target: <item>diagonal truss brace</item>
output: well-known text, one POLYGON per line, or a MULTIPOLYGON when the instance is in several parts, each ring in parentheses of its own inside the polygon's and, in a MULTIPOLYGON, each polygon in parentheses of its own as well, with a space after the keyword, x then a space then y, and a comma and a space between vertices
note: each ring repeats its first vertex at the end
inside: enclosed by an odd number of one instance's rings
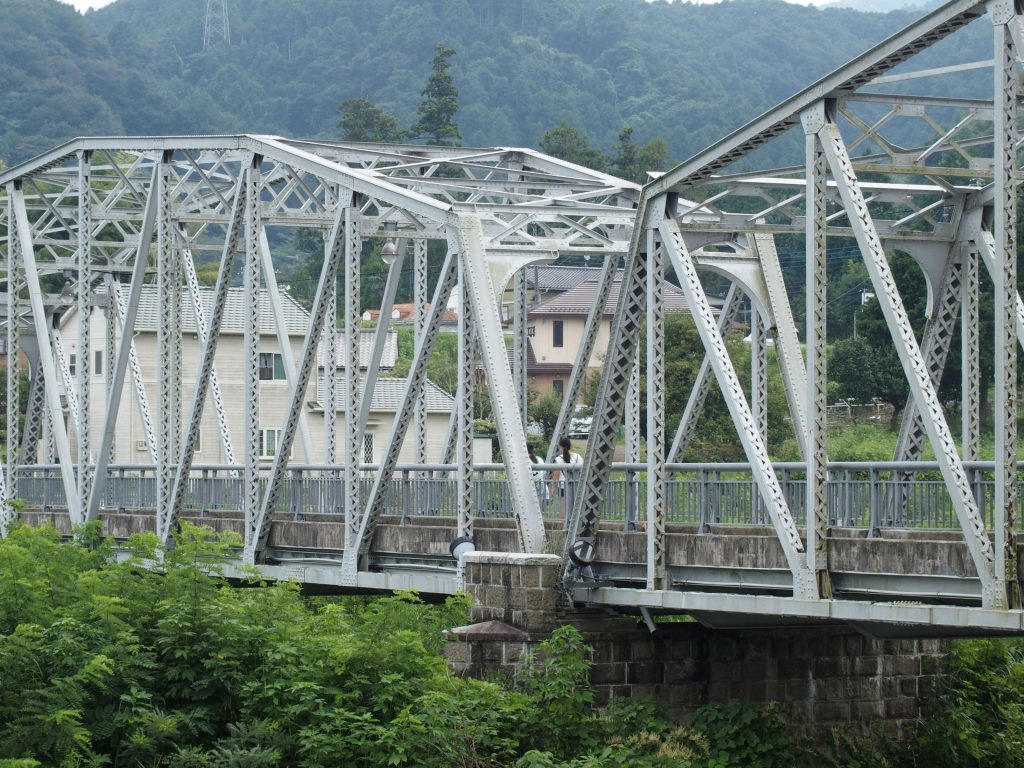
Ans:
POLYGON ((441 270, 426 319, 422 337, 414 353, 401 406, 394 420, 386 454, 383 458, 376 474, 365 509, 360 519, 358 532, 351 546, 345 550, 342 566, 342 578, 345 583, 354 583, 363 558, 367 555, 378 520, 383 511, 387 489, 398 461, 399 454, 410 423, 410 418, 423 391, 426 380, 427 364, 439 334, 440 325, 449 297, 457 282, 457 258, 453 250, 449 250, 441 270))
MULTIPOLYGON (((230 220, 226 236, 214 293, 214 298, 208 323, 205 317, 197 313, 196 320, 202 349, 197 370, 189 418, 171 497, 170 511, 164 527, 157 532, 162 541, 167 541, 173 531, 184 505, 185 490, 201 428, 202 416, 208 390, 216 383, 214 362, 230 283, 239 251, 239 242, 243 234, 245 206, 245 185, 248 171, 242 171, 235 188, 230 220)), ((191 267, 192 257, 186 253, 186 271, 195 274, 191 267)))
MULTIPOLYGON (((962 261, 954 256, 952 247, 947 258, 942 283, 932 316, 927 323, 921 342, 921 347, 933 386, 938 387, 944 370, 958 318, 962 291, 961 287, 962 261)), ((920 458, 927 437, 920 413, 914 401, 910 398, 904 411, 900 432, 893 458, 894 462, 915 461, 920 458)))
POLYGON ((39 351, 39 357, 43 372, 47 407, 51 415, 51 432, 55 438, 69 515, 73 524, 83 523, 81 501, 76 485, 74 468, 67 431, 61 414, 62 410, 53 353, 37 267, 31 228, 23 192, 19 185, 11 184, 8 188, 8 197, 14 220, 11 235, 19 239, 22 261, 39 351))
POLYGON ((87 520, 95 519, 105 490, 107 475, 126 371, 135 328, 135 323, 155 227, 158 203, 158 194, 157 190, 160 168, 156 165, 151 179, 131 279, 129 294, 122 322, 122 331, 113 372, 110 382, 105 416, 104 429, 96 456, 96 462, 85 516, 87 520))
MULTIPOLYGON (((286 384, 291 387, 295 379, 295 368, 290 339, 288 334, 269 243, 265 227, 261 225, 259 236, 259 254, 263 279, 274 320, 274 325, 286 378, 286 384)), ((305 461, 311 463, 314 459, 312 442, 305 412, 300 410, 298 428, 305 461)))
POLYGON ((567 513, 566 532, 559 583, 564 593, 569 594, 577 577, 594 560, 598 526, 610 476, 616 442, 623 422, 630 381, 637 354, 640 335, 646 317, 647 261, 641 246, 642 228, 638 226, 633 230, 630 248, 625 261, 623 280, 612 325, 608 353, 600 380, 588 447, 577 486, 578 491, 571 510, 567 513))
POLYGON ((768 455, 766 443, 756 427, 753 415, 716 323, 695 266, 686 247, 678 224, 672 216, 664 216, 659 224, 662 240, 693 314, 701 340, 709 353, 713 369, 751 466, 751 470, 782 547, 793 576, 793 595, 814 600, 819 595, 815 578, 803 556, 804 548, 768 455))
MULTIPOLYGON (((183 247, 182 254, 186 281, 188 285, 196 325, 199 344, 205 346, 210 336, 208 329, 206 312, 201 299, 201 293, 192 253, 189 249, 183 247)), ((222 392, 215 364, 210 373, 210 393, 218 423, 225 464, 235 465, 235 456, 230 436, 222 392)), ((231 215, 231 226, 235 224, 235 214, 231 215)), ((233 477, 236 472, 231 470, 233 477)))
POLYGON ((253 532, 249 555, 253 560, 262 558, 270 530, 270 513, 280 492, 285 466, 294 441, 301 409, 310 378, 315 367, 318 343, 324 327, 328 305, 334 303, 329 300, 329 295, 335 292, 339 266, 345 258, 350 220, 358 213, 345 204, 340 204, 331 232, 328 247, 316 292, 310 324, 304 343, 303 351, 291 397, 288 413, 277 452, 266 484, 267 490, 257 516, 253 522, 253 532))
POLYGON ((1003 576, 995 572, 993 547, 986 534, 984 525, 922 354, 900 296, 884 251, 862 193, 838 126, 833 122, 825 122, 817 134, 862 254, 878 300, 909 383, 912 395, 920 411, 973 561, 982 583, 983 602, 986 607, 1005 607, 1007 602, 1003 576))
MULTIPOLYGON (((129 347, 129 366, 148 452, 154 464, 156 463, 157 450, 151 413, 148 397, 143 379, 141 365, 133 338, 129 347)), ((125 308, 120 296, 120 282, 111 280, 109 299, 112 305, 110 309, 114 312, 119 323, 122 335, 126 326, 125 308)))

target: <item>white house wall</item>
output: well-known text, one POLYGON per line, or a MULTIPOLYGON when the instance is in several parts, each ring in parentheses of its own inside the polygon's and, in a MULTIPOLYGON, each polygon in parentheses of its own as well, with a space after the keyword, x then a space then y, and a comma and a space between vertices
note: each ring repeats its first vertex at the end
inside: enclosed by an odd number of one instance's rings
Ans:
MULTIPOLYGON (((216 361, 227 422, 237 460, 241 456, 245 404, 240 396, 243 386, 243 336, 225 332, 218 343, 216 361)), ((129 374, 125 379, 114 442, 114 464, 151 464, 133 380, 129 374)), ((92 358, 96 350, 105 350, 105 319, 98 309, 91 319, 89 365, 90 397, 90 426, 93 436, 102 433, 106 412, 106 379, 103 373, 95 374, 92 358)), ((282 380, 260 381, 260 429, 282 429, 289 403, 287 382, 282 380)), ((193 460, 196 465, 222 464, 226 461, 214 408, 209 397, 203 412, 200 445, 193 460)), ((155 331, 138 331, 135 336, 135 344, 143 374, 143 382, 152 410, 157 402, 157 348, 155 331)), ((184 332, 182 339, 182 360, 186 362, 182 375, 182 425, 187 423, 195 382, 195 367, 201 355, 201 347, 194 333, 184 332)), ((432 410, 427 416, 427 457, 430 462, 441 461, 447 431, 449 414, 432 410)), ((392 427, 393 412, 371 412, 366 433, 372 436, 374 461, 379 460, 388 441, 392 427)), ((314 455, 308 463, 323 463, 326 452, 322 411, 306 409, 314 455)), ((77 350, 78 316, 72 312, 59 330, 67 355, 74 354, 81 365, 77 350)), ((275 336, 262 336, 259 352, 272 353, 281 351, 275 336)), ((400 463, 415 461, 413 440, 407 440, 400 454, 400 463)), ((300 360, 304 341, 302 337, 291 336, 292 358, 300 360)), ((292 462, 305 463, 300 440, 296 440, 292 454, 292 462)), ((316 380, 310 381, 303 404, 316 401, 316 380)), ((336 421, 339 436, 344 428, 344 413, 338 410, 336 421)), ((337 449, 338 462, 345 462, 343 441, 339 439, 337 449)), ((73 426, 70 430, 73 451, 78 448, 73 426)))

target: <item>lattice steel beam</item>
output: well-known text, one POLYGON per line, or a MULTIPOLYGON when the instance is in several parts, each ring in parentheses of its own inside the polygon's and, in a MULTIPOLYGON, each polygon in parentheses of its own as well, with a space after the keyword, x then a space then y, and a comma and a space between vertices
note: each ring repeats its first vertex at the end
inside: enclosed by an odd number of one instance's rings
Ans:
MULTIPOLYGON (((647 236, 647 289, 648 299, 646 309, 646 412, 647 462, 647 585, 649 589, 665 589, 668 585, 668 573, 665 531, 667 513, 665 455, 666 428, 665 424, 665 313, 662 287, 665 279, 665 255, 663 246, 656 242, 654 230, 649 230, 647 236)), ((640 369, 638 363, 633 370, 640 369)))
POLYGON ((464 260, 459 258, 459 287, 460 291, 459 310, 458 356, 459 364, 456 397, 458 414, 456 432, 457 458, 456 484, 457 488, 456 516, 456 537, 472 539, 475 504, 473 474, 474 404, 476 344, 473 310, 469 293, 469 280, 464 260))
MULTIPOLYGON (((428 271, 428 241, 417 238, 414 242, 414 350, 418 350, 424 342, 428 316, 428 310, 426 306, 428 287, 427 283, 428 271)), ((415 399, 414 420, 415 459, 417 464, 425 464, 427 460, 427 411, 422 393, 415 399)))
POLYGON ((1015 527, 1019 500, 1017 469, 1017 372, 1018 362, 1015 330, 1017 293, 1017 249, 1018 117, 1020 90, 1018 55, 1024 55, 1024 50, 1015 50, 1013 30, 1020 31, 1015 4, 1007 2, 991 2, 989 8, 994 27, 994 124, 996 173, 994 178, 993 223, 995 269, 992 275, 995 310, 995 372, 994 407, 995 459, 996 463, 993 524, 996 579, 1003 582, 1005 593, 994 599, 1001 606, 1000 598, 1013 608, 1021 608, 1021 588, 1018 576, 1015 527))
POLYGON ((269 513, 260 504, 260 478, 259 474, 260 434, 259 409, 260 403, 259 364, 260 326, 259 305, 260 281, 260 234, 262 227, 259 210, 262 157, 254 155, 250 166, 243 171, 244 225, 243 229, 244 259, 242 270, 244 318, 243 331, 243 369, 244 415, 243 424, 244 446, 242 484, 242 507, 244 522, 244 539, 243 562, 255 563, 260 554, 261 532, 269 513))
POLYGON ((807 172, 806 291, 807 408, 805 454, 807 462, 807 564, 814 574, 818 595, 827 598, 832 596, 828 557, 828 527, 827 386, 827 261, 826 199, 827 159, 819 135, 827 119, 823 102, 802 115, 805 134, 806 168, 807 172))
POLYGON ((78 412, 75 419, 77 443, 78 483, 78 495, 80 499, 85 499, 90 482, 90 452, 90 397, 89 372, 91 364, 90 345, 92 307, 90 299, 92 288, 91 255, 92 224, 91 187, 91 153, 83 151, 78 155, 77 266, 77 290, 78 334, 76 351, 78 356, 77 389, 78 412))
POLYGON ((362 500, 360 494, 361 478, 359 472, 362 448, 359 427, 360 396, 359 385, 360 262, 362 242, 358 232, 356 210, 348 209, 345 221, 344 277, 345 293, 343 354, 345 365, 346 394, 344 428, 345 452, 344 487, 345 549, 352 549, 358 535, 359 517, 362 500))

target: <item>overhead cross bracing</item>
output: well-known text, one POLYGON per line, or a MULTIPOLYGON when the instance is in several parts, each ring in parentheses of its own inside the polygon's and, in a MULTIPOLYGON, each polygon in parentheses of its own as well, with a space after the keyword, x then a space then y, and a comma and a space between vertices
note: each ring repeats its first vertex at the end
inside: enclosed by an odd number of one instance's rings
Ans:
MULTIPOLYGON (((1024 305, 1017 293, 1016 199, 1020 176, 1019 83, 1024 44, 1019 8, 1012 3, 967 1, 946 4, 643 187, 625 272, 635 276, 618 309, 588 448, 565 549, 564 586, 581 599, 617 606, 638 599, 615 591, 615 580, 601 563, 600 524, 614 441, 629 400, 628 372, 644 334, 648 340, 648 380, 660 375, 649 341, 659 335, 659 297, 643 291, 646 274, 670 266, 687 295, 707 355, 670 452, 648 451, 646 475, 656 481, 692 432, 692 420, 713 378, 724 395, 756 483, 757 495, 788 562, 792 597, 763 602, 753 594, 729 599, 728 614, 807 615, 802 601, 832 602, 840 596, 830 572, 830 488, 826 412, 826 271, 829 242, 843 237, 854 241, 864 261, 911 391, 893 461, 917 461, 928 444, 934 454, 977 575, 984 608, 1018 612, 1021 606, 1015 528, 1018 511, 1016 445, 1017 343, 1024 340, 1024 305), (978 257, 993 279, 996 309, 996 466, 992 524, 986 524, 964 462, 978 460, 979 404, 978 257), (791 416, 808 469, 803 500, 784 492, 766 450, 763 425, 765 333, 773 339, 788 391, 791 416), (714 269, 743 290, 754 304, 752 387, 748 398, 722 345, 722 323, 714 321, 696 267, 714 269), (994 61, 948 62, 948 66, 915 69, 913 57, 971 23, 992 25, 994 61), (806 253, 806 327, 802 329, 803 357, 776 252, 775 236, 802 234, 806 253), (928 290, 928 324, 921 339, 916 337, 889 267, 888 254, 898 249, 916 259, 928 290), (936 392, 957 324, 962 325, 963 416, 961 453, 936 392), (779 169, 758 164, 759 151, 774 142, 804 143, 803 162, 779 169), (965 80, 986 66, 992 74, 978 98, 962 98, 965 80), (905 92, 929 78, 929 96, 905 92), (933 95, 949 83, 957 97, 933 95), (801 516, 808 522, 802 533, 795 523, 801 516)), ((648 486, 646 597, 638 601, 650 607, 705 611, 717 599, 682 587, 666 564, 664 504, 650 502, 660 489, 648 486)), ((908 491, 896 489, 883 500, 887 515, 905 515, 908 491)), ((648 400, 648 414, 661 406, 648 400)))
MULTIPOLYGON (((165 539, 173 532, 186 494, 208 393, 221 413, 215 360, 229 302, 244 296, 244 428, 234 436, 219 422, 226 454, 233 438, 244 492, 245 555, 251 562, 264 559, 270 520, 295 445, 307 460, 344 477, 345 573, 353 580, 362 566, 408 426, 414 421, 418 456, 424 456, 421 418, 426 364, 455 285, 461 285, 460 338, 474 329, 479 342, 467 354, 482 361, 494 401, 523 550, 540 551, 546 539, 526 459, 521 394, 525 391, 525 370, 513 386, 496 304, 509 276, 528 263, 574 253, 616 259, 626 251, 639 186, 527 150, 365 145, 293 141, 265 136, 78 139, 0 175, 4 268, 11 348, 29 348, 35 393, 25 427, 45 434, 59 463, 68 512, 75 523, 96 517, 105 494, 124 382, 131 372, 155 465, 157 533, 165 539), (358 462, 335 463, 339 436, 349 458, 361 452, 369 414, 380 358, 378 349, 366 372, 359 369, 359 273, 363 239, 378 237, 390 241, 389 271, 380 318, 386 323, 408 244, 416 261, 416 355, 366 504, 358 488, 365 476, 358 462), (267 230, 276 227, 313 227, 323 232, 326 256, 303 343, 293 346, 278 290, 267 230), (91 347, 101 352, 85 332, 78 340, 77 372, 51 327, 74 306, 84 318, 100 310, 108 319, 104 353, 110 369, 100 428, 89 417, 91 347), (259 409, 261 296, 268 297, 290 394, 287 412, 271 437, 259 409), (327 350, 341 338, 345 375, 341 388, 325 373, 325 455, 312 456, 306 391, 317 367, 322 336, 327 350), (134 337, 141 299, 157 295, 157 371, 141 371, 134 337), (212 301, 196 284, 194 257, 204 251, 220 257, 212 301), (444 240, 448 251, 431 296, 427 297, 427 241, 444 240), (199 346, 197 360, 182 361, 183 334, 191 334, 181 298, 191 294, 199 346), (71 424, 47 415, 62 412, 63 402, 74 406, 71 424), (156 396, 150 404, 141 378, 156 377, 156 396), (346 413, 343 435, 334 434, 334 410, 346 413), (335 337, 335 301, 343 314, 343 334, 335 337), (267 440, 275 441, 271 467, 267 463, 267 440), (183 390, 182 367, 195 377, 183 390), (344 297, 335 297, 335 283, 344 285, 344 297)), ((18 465, 34 464, 33 452, 18 445, 18 424, 9 430, 4 498, 17 496, 18 465)), ((9 381, 18 381, 18 356, 8 357, 9 381)), ((452 438, 468 446, 472 438, 462 428, 452 438)), ((470 534, 473 512, 459 510, 470 534)), ((465 412, 469 381, 458 398, 465 412)))

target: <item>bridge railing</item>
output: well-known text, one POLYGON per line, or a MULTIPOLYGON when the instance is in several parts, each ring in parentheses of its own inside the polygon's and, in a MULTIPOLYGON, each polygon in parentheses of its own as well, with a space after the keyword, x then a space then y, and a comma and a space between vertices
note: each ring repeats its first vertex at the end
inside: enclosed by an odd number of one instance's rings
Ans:
MULTIPOLYGON (((851 462, 829 464, 829 513, 831 526, 876 529, 892 528, 957 529, 956 515, 936 462, 878 463, 851 462)), ((674 464, 667 466, 666 509, 668 523, 697 525, 703 531, 717 525, 769 525, 768 517, 746 463, 674 464)), ((399 465, 385 495, 385 512, 403 517, 456 515, 457 484, 456 465, 399 465)), ((297 516, 341 513, 343 508, 343 466, 290 465, 274 512, 297 516)), ((241 512, 242 496, 241 466, 195 465, 188 478, 184 503, 186 511, 202 514, 241 512)), ((602 520, 631 526, 644 521, 647 502, 646 465, 617 463, 606 491, 602 520)), ((157 496, 156 470, 152 465, 116 465, 109 468, 102 508, 109 510, 153 510, 157 496)), ((532 465, 538 500, 545 518, 560 519, 570 509, 577 493, 578 470, 559 465, 532 465)), ((513 516, 512 498, 502 464, 474 466, 475 516, 482 518, 507 518, 513 516)), ((61 508, 67 505, 58 465, 19 466, 18 494, 30 507, 61 508)), ((798 526, 805 522, 805 466, 791 461, 774 465, 787 503, 798 526)), ((993 463, 974 462, 965 464, 979 508, 990 526, 994 492, 993 463)), ((361 504, 372 491, 374 466, 362 466, 361 504)))

